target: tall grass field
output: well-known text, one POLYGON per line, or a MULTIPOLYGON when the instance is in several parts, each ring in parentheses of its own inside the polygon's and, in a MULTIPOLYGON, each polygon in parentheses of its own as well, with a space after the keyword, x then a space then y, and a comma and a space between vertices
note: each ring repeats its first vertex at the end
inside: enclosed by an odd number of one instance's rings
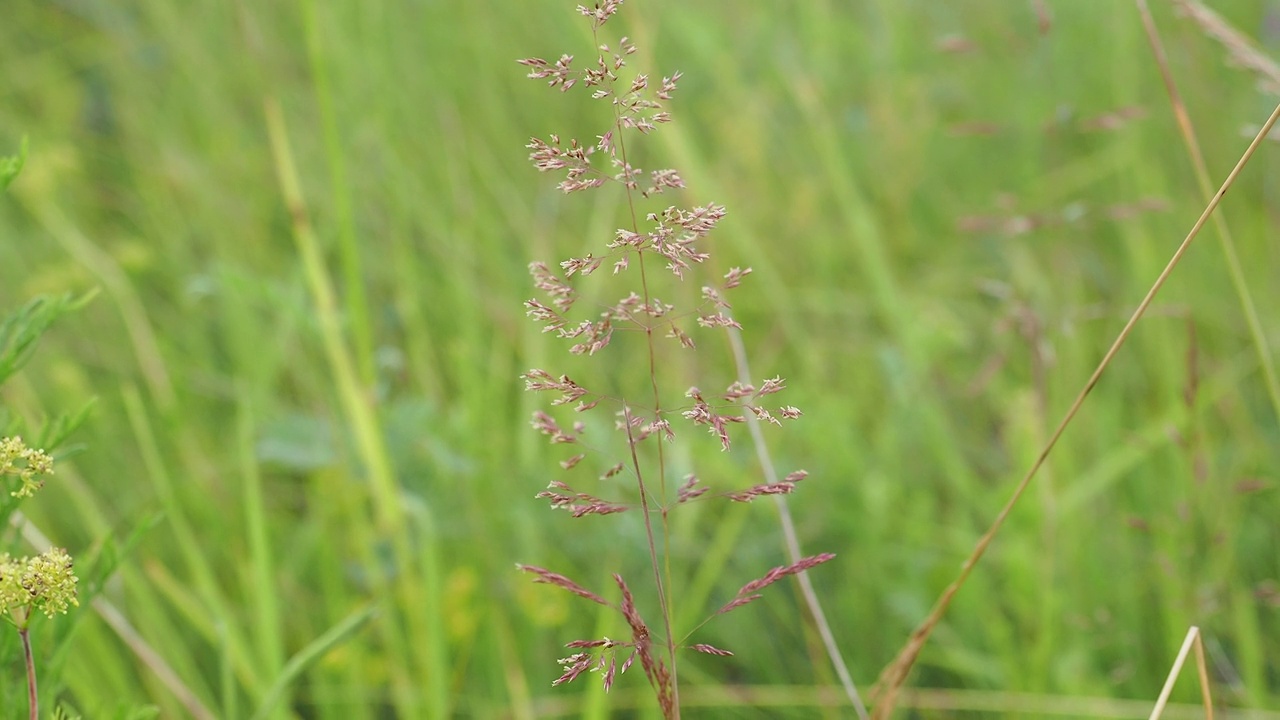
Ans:
MULTIPOLYGON (((663 718, 639 661, 606 692, 598 672, 554 687, 570 639, 628 636, 617 613, 517 572, 517 563, 548 568, 618 602, 613 572, 625 576, 659 632, 646 524, 638 512, 576 518, 533 497, 562 476, 563 452, 529 427, 546 399, 524 389, 530 367, 644 390, 653 372, 644 353, 617 352, 586 362, 525 316, 531 264, 602 253, 626 214, 627 194, 617 183, 567 196, 528 162, 530 137, 595 138, 613 122, 605 104, 528 79, 520 57, 595 59, 591 27, 568 1, 75 0, 7 1, 0 10, 0 156, 28 148, 24 167, 0 199, 0 316, 40 296, 97 295, 48 329, 24 368, 0 389, 0 431, 93 404, 83 425, 58 449, 56 470, 7 532, 36 553, 44 542, 113 572, 81 587, 81 605, 31 630, 43 717, 358 720, 397 718, 663 718)), ((706 245, 714 273, 753 268, 731 299, 755 380, 780 376, 801 416, 765 433, 770 463, 809 475, 787 502, 804 552, 836 555, 807 573, 853 683, 874 708, 877 683, 987 531, 1161 271, 1280 100, 1280 5, 1262 0, 1151 3, 1154 37, 1135 2, 847 0, 628 0, 601 31, 639 47, 623 74, 682 75, 662 127, 637 140, 638 166, 678 168, 687 188, 675 202, 728 208, 706 245)), ((921 649, 897 699, 896 718, 1147 718, 1189 628, 1198 626, 1218 716, 1280 719, 1280 143, 1264 139, 1094 387, 921 649)), ((681 654, 678 693, 683 718, 857 718, 798 583, 789 577, 697 631, 696 640, 734 655, 681 654)), ((774 503, 694 502, 671 514, 667 566, 673 623, 690 628, 753 580, 792 562, 774 503)), ((745 434, 726 452, 700 427, 667 444, 663 461, 724 491, 763 483, 757 452, 745 434)), ((692 353, 667 340, 658 367, 717 391, 736 378, 729 336, 705 331, 692 353)), ((1205 717, 1195 664, 1188 661, 1163 717, 1205 717)), ((22 662, 0 668, 0 717, 29 717, 22 662)), ((20 657, 17 633, 0 624, 0 657, 20 657)), ((667 290, 675 304, 697 299, 697 284, 667 290)), ((606 411, 582 419, 604 431, 614 422, 606 411)))

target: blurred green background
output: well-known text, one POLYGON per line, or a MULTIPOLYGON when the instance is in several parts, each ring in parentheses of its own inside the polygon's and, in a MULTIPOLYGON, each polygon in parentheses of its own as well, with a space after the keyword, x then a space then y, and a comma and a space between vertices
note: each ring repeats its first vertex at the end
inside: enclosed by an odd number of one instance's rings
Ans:
MULTIPOLYGON (((598 252, 618 225, 621 196, 611 189, 564 197, 525 160, 530 135, 592 138, 605 129, 604 106, 527 81, 517 57, 590 56, 593 40, 571 2, 8 1, 0 27, 0 152, 30 136, 29 165, 0 203, 0 305, 10 310, 36 294, 103 290, 89 307, 57 326, 0 401, 32 420, 99 398, 74 455, 28 511, 33 524, 76 555, 159 514, 103 595, 138 633, 125 639, 87 606, 64 665, 44 689, 94 718, 132 704, 155 704, 163 717, 252 717, 290 674, 289 658, 375 604, 377 616, 314 656, 266 718, 651 717, 655 711, 638 667, 605 699, 595 676, 552 689, 566 640, 624 633, 602 608, 520 577, 513 563, 544 565, 605 593, 613 570, 643 579, 646 555, 638 517, 572 519, 535 500, 561 457, 527 426, 543 399, 525 395, 517 376, 530 367, 593 372, 522 316, 530 262, 598 252), (269 137, 269 107, 278 107, 314 234, 296 238, 269 137)), ((757 377, 784 376, 805 419, 769 435, 780 470, 812 473, 792 500, 806 550, 839 555, 812 575, 854 675, 865 689, 926 614, 1204 205, 1134 5, 1100 2, 631 0, 601 37, 632 36, 639 70, 686 73, 670 108, 677 120, 645 141, 641 166, 681 168, 691 203, 723 202, 730 214, 709 242, 716 268, 754 267, 734 301, 757 377)), ((910 685, 958 692, 909 695, 902 717, 1145 716, 1190 624, 1203 627, 1220 702, 1280 711, 1279 422, 1222 248, 1211 226, 1185 258, 924 650, 910 685)), ((687 657, 681 668, 688 718, 849 717, 792 585, 778 584, 764 600, 709 624, 697 639, 734 650, 734 658, 687 657)), ((1214 179, 1221 182, 1277 100, 1196 25, 1157 1, 1156 18, 1214 179)), ((677 519, 676 600, 686 625, 785 558, 772 505, 699 505, 677 519)), ((1280 253, 1276 253, 1279 147, 1267 142, 1223 203, 1265 337, 1280 345, 1280 253)), ((759 481, 746 440, 728 454, 698 433, 672 461, 727 489, 759 481)), ((1280 45, 1280 9, 1272 2, 1219 3, 1225 19, 1273 51, 1280 45)), ((723 342, 712 334, 678 367, 711 388, 732 375, 723 342)), ((637 377, 644 360, 621 351, 604 355, 600 377, 637 377)), ((1198 702, 1189 677, 1174 698, 1198 702)))

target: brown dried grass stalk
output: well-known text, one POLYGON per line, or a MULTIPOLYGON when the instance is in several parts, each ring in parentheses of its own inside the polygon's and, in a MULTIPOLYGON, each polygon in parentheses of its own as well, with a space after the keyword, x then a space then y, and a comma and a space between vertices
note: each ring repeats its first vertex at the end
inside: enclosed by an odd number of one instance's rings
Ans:
POLYGON ((1120 332, 1036 458, 988 529, 976 544, 957 577, 942 593, 927 616, 912 633, 904 646, 882 672, 873 693, 874 710, 872 717, 878 720, 889 718, 895 706, 897 694, 930 635, 1014 508, 1081 406, 1168 278, 1235 180, 1280 117, 1280 105, 1278 105, 1215 194, 1120 332))
POLYGON ((1247 36, 1237 30, 1211 10, 1196 0, 1174 0, 1182 13, 1199 25, 1203 32, 1223 45, 1228 52, 1229 60, 1234 64, 1253 73, 1257 77, 1261 91, 1274 95, 1280 95, 1280 66, 1258 50, 1247 36))
POLYGON ((1213 705, 1203 645, 1199 627, 1190 627, 1150 716, 1148 720, 1160 720, 1188 654, 1194 649, 1202 703, 1206 720, 1213 720, 1213 705))
MULTIPOLYGON (((1280 419, 1280 381, 1275 370, 1275 362, 1250 291, 1233 237, 1225 218, 1219 213, 1213 219, 1231 280, 1255 349, 1273 410, 1280 419)), ((1147 4, 1146 0, 1135 0, 1146 34, 1168 95, 1179 131, 1193 165, 1197 182, 1207 203, 1212 194, 1210 175, 1191 120, 1173 77, 1162 42, 1147 4)), ((1197 2, 1184 0, 1179 4, 1185 14, 1197 22, 1206 33, 1222 42, 1237 61, 1256 72, 1264 85, 1280 93, 1280 67, 1252 47, 1247 38, 1197 2)))

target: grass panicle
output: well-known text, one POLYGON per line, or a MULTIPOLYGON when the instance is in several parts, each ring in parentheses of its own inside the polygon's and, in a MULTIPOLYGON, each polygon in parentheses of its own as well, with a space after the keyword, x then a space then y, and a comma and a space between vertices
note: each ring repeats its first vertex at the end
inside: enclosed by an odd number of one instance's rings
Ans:
MULTIPOLYGON (((767 406, 786 384, 780 376, 756 384, 737 379, 716 395, 691 386, 674 400, 670 379, 659 367, 667 353, 695 351, 699 331, 740 330, 728 296, 752 270, 736 267, 701 286, 695 306, 682 308, 659 299, 658 292, 681 292, 660 280, 661 270, 677 283, 696 282, 710 258, 708 237, 726 215, 726 208, 713 202, 689 207, 662 204, 666 196, 687 189, 679 171, 670 167, 646 172, 632 163, 640 140, 673 120, 667 108, 682 76, 678 71, 657 81, 627 68, 638 47, 627 37, 605 43, 600 33, 623 3, 607 0, 578 10, 590 20, 593 44, 600 52, 583 66, 567 53, 552 61, 534 57, 519 60, 530 77, 564 93, 577 87, 610 108, 611 122, 592 142, 552 135, 528 141, 529 159, 538 171, 564 174, 557 188, 567 195, 620 185, 625 223, 598 251, 560 261, 558 274, 543 260, 529 264, 535 288, 546 297, 525 301, 526 313, 548 333, 570 343, 569 354, 607 359, 609 353, 635 351, 614 346, 615 334, 625 331, 643 338, 638 349, 647 359, 647 396, 624 395, 617 389, 583 385, 566 375, 535 368, 522 375, 527 391, 552 394, 551 408, 570 407, 575 414, 610 412, 623 439, 623 457, 610 459, 596 482, 625 478, 633 483, 635 502, 605 499, 555 479, 537 497, 577 517, 612 515, 637 508, 642 515, 654 593, 658 601, 658 631, 642 617, 630 587, 620 574, 612 574, 622 598, 617 606, 562 575, 534 566, 517 566, 541 582, 618 611, 627 624, 630 640, 576 640, 566 645, 577 652, 559 661, 564 672, 552 685, 571 682, 589 670, 600 670, 606 691, 638 659, 665 718, 680 717, 678 649, 726 657, 733 652, 704 643, 685 644, 691 632, 677 639, 673 623, 672 543, 671 511, 686 503, 718 497, 745 504, 759 497, 789 495, 808 473, 800 471, 739 490, 713 491, 689 471, 678 486, 670 476, 674 459, 668 455, 681 420, 709 430, 723 452, 732 449, 732 429, 748 420, 779 426, 804 414, 793 405, 767 406), (591 296, 579 284, 606 265, 612 275, 631 279, 635 285, 610 306, 591 302, 582 316, 573 314, 579 301, 591 296)), ((572 446, 559 467, 567 473, 598 460, 604 449, 590 442, 584 420, 562 421, 540 409, 533 414, 532 426, 554 445, 572 446)), ((825 553, 799 558, 746 585, 712 616, 724 614, 759 598, 758 590, 835 558, 825 553)))
MULTIPOLYGON (((877 712, 926 717, 1152 717, 1280 717, 1277 542, 1280 391, 1275 356, 1277 186, 1264 141, 1204 227, 1161 288, 1059 437, 1060 419, 1271 107, 1279 86, 1271 0, 1102 3, 679 2, 521 3, 229 3, 211 0, 6 4, 0 33, 0 311, 20 315, 0 327, 0 434, 53 457, 55 475, 9 475, 0 513, 11 562, 66 548, 74 558, 80 607, 48 623, 37 608, 28 638, 41 710, 60 718, 581 718, 636 717, 839 718, 865 715, 859 692, 909 639, 894 702, 868 683, 877 712), (1194 657, 1213 697, 1188 677, 1170 685, 1170 659, 1189 627, 1198 628, 1174 675, 1194 657), (75 308, 32 343, 43 315, 75 308), (1011 505, 1011 486, 1034 464, 1040 468, 1011 505), (47 480, 34 499, 6 494, 47 480)), ((23 636, 0 632, 0 708, 28 709, 23 636)))

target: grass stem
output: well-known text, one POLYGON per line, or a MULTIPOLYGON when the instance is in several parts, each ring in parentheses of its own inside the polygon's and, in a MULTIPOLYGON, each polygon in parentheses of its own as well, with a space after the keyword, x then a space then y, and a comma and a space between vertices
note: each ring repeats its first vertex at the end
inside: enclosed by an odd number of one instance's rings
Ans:
POLYGON ((1084 402, 1172 272, 1247 163, 1280 117, 1280 106, 1278 104, 1215 194, 1126 323, 1036 458, 990 526, 976 544, 957 577, 942 593, 927 616, 915 629, 904 646, 880 675, 875 693, 873 720, 887 720, 892 714, 897 693, 930 635, 949 607, 957 592, 962 587, 1029 485, 1084 402))

